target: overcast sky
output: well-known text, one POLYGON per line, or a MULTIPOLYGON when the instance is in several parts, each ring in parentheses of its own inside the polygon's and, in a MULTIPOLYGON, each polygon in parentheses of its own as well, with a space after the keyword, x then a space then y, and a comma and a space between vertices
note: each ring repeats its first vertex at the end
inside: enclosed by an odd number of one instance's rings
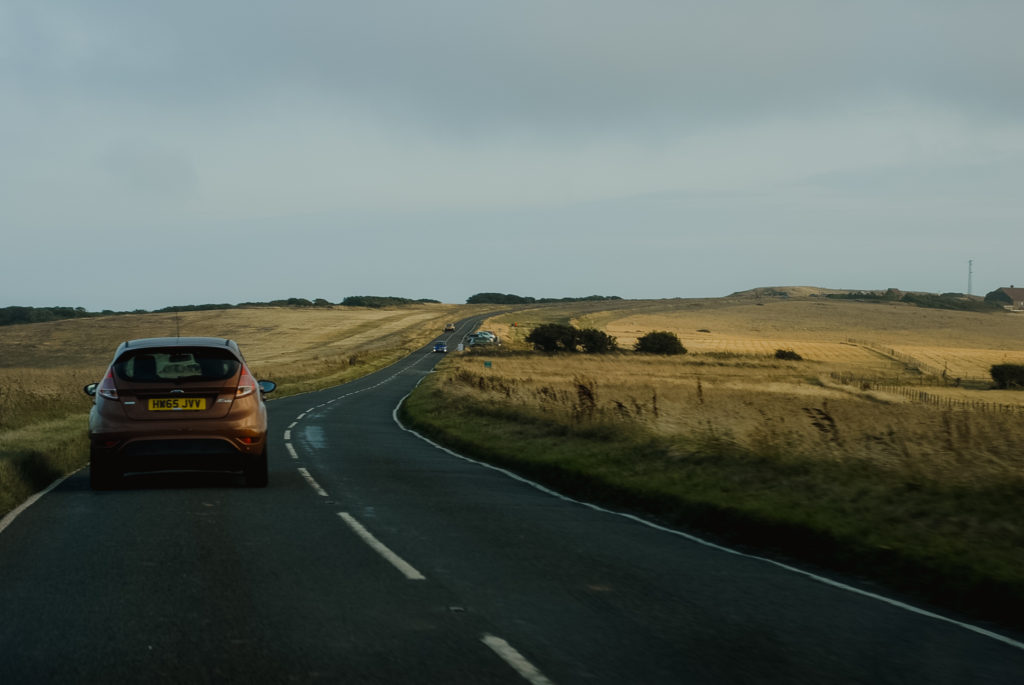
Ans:
POLYGON ((239 1, 1 0, 0 25, 0 305, 81 306, 91 310, 152 309, 177 304, 384 295, 462 302, 474 292, 495 291, 542 297, 617 295, 628 298, 712 297, 758 286, 800 285, 966 292, 971 258, 975 295, 1024 279, 1024 40, 1024 3, 1014 0, 741 1, 629 0, 239 1))

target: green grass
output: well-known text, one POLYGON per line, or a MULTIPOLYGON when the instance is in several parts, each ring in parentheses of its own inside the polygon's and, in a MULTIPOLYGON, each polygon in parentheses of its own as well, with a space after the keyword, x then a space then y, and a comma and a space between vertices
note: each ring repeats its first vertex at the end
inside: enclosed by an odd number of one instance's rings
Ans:
POLYGON ((1024 513, 1020 506, 1024 480, 979 486, 957 486, 925 478, 907 479, 865 463, 787 454, 782 446, 759 454, 731 443, 727 435, 705 434, 672 439, 655 437, 634 424, 568 425, 531 410, 487 403, 454 402, 442 392, 441 373, 427 378, 402 406, 402 419, 417 430, 461 452, 507 468, 572 496, 643 515, 666 524, 697 531, 724 543, 755 546, 770 553, 875 579, 962 612, 1024 624, 1024 513))
POLYGON ((87 415, 71 415, 64 418, 39 422, 24 428, 0 433, 0 517, 16 507, 23 501, 58 478, 79 469, 88 462, 87 415))

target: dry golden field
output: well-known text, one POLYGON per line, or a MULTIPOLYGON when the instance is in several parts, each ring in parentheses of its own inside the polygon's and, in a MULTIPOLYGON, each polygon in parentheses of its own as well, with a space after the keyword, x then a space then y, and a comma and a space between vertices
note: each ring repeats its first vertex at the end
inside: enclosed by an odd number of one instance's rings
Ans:
POLYGON ((0 327, 0 431, 87 410, 92 401, 80 390, 85 384, 99 380, 119 343, 125 339, 179 335, 228 337, 237 341, 256 375, 279 382, 283 394, 342 382, 399 357, 425 343, 439 331, 445 322, 475 311, 471 306, 428 304, 398 308, 372 309, 349 307, 304 309, 282 308, 231 309, 173 314, 160 313, 124 315, 0 327))
POLYGON ((958 482, 1024 476, 1024 392, 992 390, 988 370, 994 363, 1024 363, 1024 316, 925 309, 903 304, 808 298, 781 299, 726 298, 718 300, 674 300, 638 303, 593 304, 582 315, 576 305, 556 305, 507 314, 487 321, 483 326, 503 337, 505 352, 493 355, 491 368, 482 368, 479 353, 447 359, 448 391, 464 395, 466 402, 504 403, 564 418, 640 424, 657 434, 687 443, 696 435, 716 435, 745 449, 843 460, 862 459, 884 469, 901 469, 910 477, 928 473, 958 482), (568 321, 580 328, 600 328, 615 336, 627 351, 639 336, 654 329, 676 332, 690 353, 680 357, 526 353, 525 337, 533 326, 546 321, 568 321), (805 361, 787 362, 773 359, 776 349, 794 349, 805 361))
MULTIPOLYGON (((487 326, 522 350, 528 347, 522 340, 534 324, 555 320, 567 322, 581 328, 598 328, 616 337, 621 348, 630 349, 640 335, 657 329, 675 332, 691 353, 732 353, 746 355, 773 355, 777 349, 792 349, 809 361, 846 365, 852 373, 884 375, 898 373, 903 381, 911 381, 908 371, 915 367, 925 375, 975 381, 988 383, 990 366, 1003 363, 1024 364, 1024 315, 1007 313, 986 314, 921 308, 904 303, 862 302, 809 297, 788 299, 766 298, 727 298, 708 300, 667 300, 639 302, 588 303, 592 311, 584 313, 559 305, 518 312, 488 321, 487 326)), ((1015 401, 1016 394, 1009 393, 1005 401, 1015 401)))
POLYGON ((372 309, 351 307, 315 308, 261 308, 169 313, 120 315, 0 327, 0 368, 26 368, 81 367, 87 365, 106 366, 118 343, 127 339, 178 335, 229 337, 239 342, 251 366, 267 365, 272 368, 307 362, 312 358, 333 356, 381 348, 383 341, 392 342, 392 337, 427 331, 425 337, 431 336, 438 323, 473 309, 460 305, 426 304, 397 308, 372 309))
POLYGON ((630 347, 639 335, 651 330, 675 331, 687 348, 697 352, 736 352, 748 354, 772 354, 777 348, 793 349, 806 359, 860 365, 870 361, 870 351, 894 358, 904 354, 928 373, 941 374, 944 369, 951 378, 989 379, 988 368, 997 363, 1024 363, 1024 317, 1011 314, 986 314, 926 309, 900 303, 868 303, 807 298, 791 301, 743 302, 726 307, 714 306, 684 307, 671 311, 633 316, 605 315, 581 318, 576 324, 581 327, 601 327, 623 344, 630 347))
POLYGON ((863 462, 910 479, 938 479, 950 484, 995 483, 1008 477, 1024 477, 1024 411, 1000 411, 986 402, 985 409, 948 409, 921 402, 893 391, 874 390, 835 381, 831 375, 847 368, 843 364, 776 361, 765 357, 703 358, 697 355, 684 358, 620 355, 491 355, 485 368, 479 354, 451 356, 443 365, 444 390, 456 404, 503 406, 565 423, 639 426, 678 444, 683 452, 696 441, 712 437, 750 452, 792 458, 863 462))

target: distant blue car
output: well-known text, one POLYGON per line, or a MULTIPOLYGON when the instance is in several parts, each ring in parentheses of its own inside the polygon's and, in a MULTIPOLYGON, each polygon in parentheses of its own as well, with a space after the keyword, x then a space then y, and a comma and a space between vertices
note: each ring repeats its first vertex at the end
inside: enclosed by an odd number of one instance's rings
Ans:
POLYGON ((447 353, 447 346, 446 342, 442 341, 436 341, 433 346, 433 352, 437 353, 438 352, 443 353, 447 353))

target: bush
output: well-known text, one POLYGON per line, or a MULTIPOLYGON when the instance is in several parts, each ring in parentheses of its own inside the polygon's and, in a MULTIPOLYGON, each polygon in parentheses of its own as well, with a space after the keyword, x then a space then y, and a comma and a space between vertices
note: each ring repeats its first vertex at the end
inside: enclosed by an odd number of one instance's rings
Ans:
POLYGON ((1000 364, 991 366, 990 373, 998 389, 1020 389, 1024 388, 1024 365, 1008 364, 1000 364))
POLYGON ((549 352, 562 351, 575 351, 580 342, 580 331, 571 325, 554 323, 545 323, 534 329, 526 336, 525 340, 533 344, 535 348, 549 352))
POLYGON ((774 355, 775 358, 781 360, 802 361, 803 357, 793 350, 777 349, 774 355))
POLYGON ((654 331, 646 334, 638 339, 634 347, 637 352, 654 354, 671 355, 685 354, 687 351, 676 334, 666 331, 654 331))
POLYGON ((384 296, 370 296, 363 295, 359 296, 347 296, 339 303, 343 306, 376 308, 380 308, 421 303, 435 303, 439 302, 438 300, 424 299, 414 300, 400 297, 384 296))
POLYGON ((985 294, 984 301, 1000 306, 1013 304, 1013 299, 1000 288, 985 294))
POLYGON ((588 328, 579 331, 580 344, 584 352, 601 354, 613 352, 618 349, 616 338, 598 329, 588 328))
POLYGON ((598 329, 585 329, 581 330, 567 324, 545 323, 532 330, 525 338, 526 342, 532 343, 535 349, 551 352, 564 351, 575 352, 579 346, 587 353, 606 353, 618 351, 616 338, 598 329))
POLYGON ((506 294, 490 292, 478 293, 471 296, 466 300, 466 304, 529 304, 535 302, 535 298, 526 296, 520 296, 513 294, 506 294))
POLYGON ((1001 306, 989 300, 981 301, 951 294, 939 295, 915 293, 905 293, 899 301, 914 304, 920 307, 981 312, 991 312, 1003 310, 1001 306))

